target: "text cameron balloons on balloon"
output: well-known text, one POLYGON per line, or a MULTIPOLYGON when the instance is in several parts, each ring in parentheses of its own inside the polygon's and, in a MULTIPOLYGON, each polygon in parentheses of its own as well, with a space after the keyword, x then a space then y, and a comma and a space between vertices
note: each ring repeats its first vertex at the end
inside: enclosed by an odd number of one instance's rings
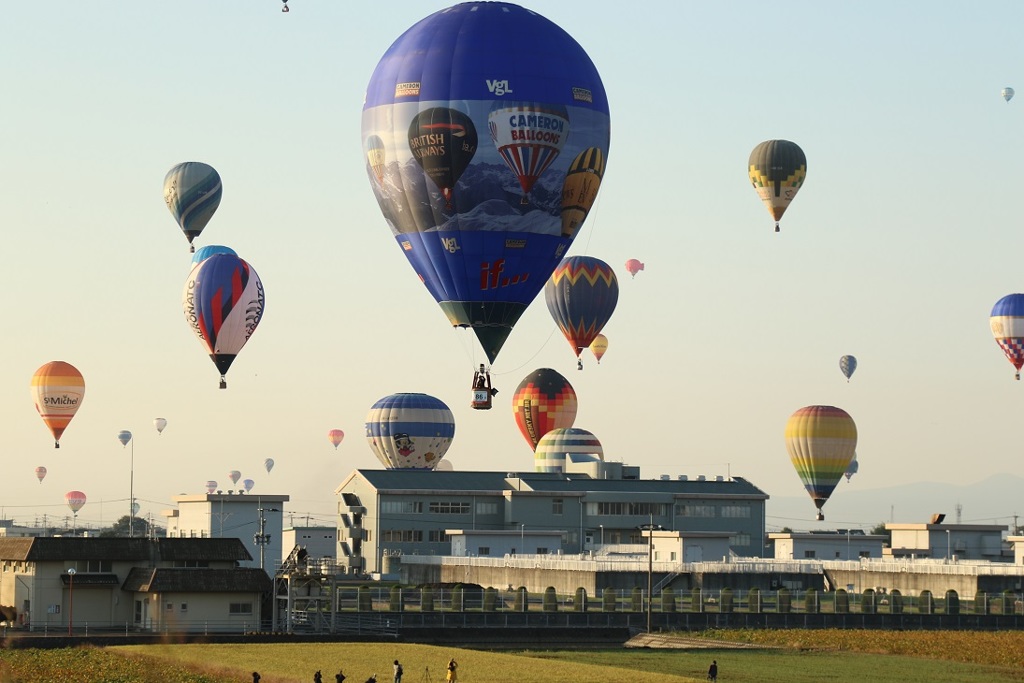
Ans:
POLYGON ((186 320, 220 372, 220 388, 226 388, 225 375, 238 354, 254 332, 262 319, 265 305, 265 295, 263 285, 255 271, 246 261, 234 255, 223 253, 211 256, 194 267, 187 278, 183 292, 183 309, 186 320))
POLYGON ((454 326, 472 328, 489 360, 493 363, 514 326, 572 243, 594 201, 607 158, 610 136, 610 118, 604 87, 594 65, 581 46, 560 27, 536 13, 506 2, 463 3, 428 16, 401 35, 383 55, 368 84, 362 119, 362 139, 370 185, 394 237, 416 273, 454 326))

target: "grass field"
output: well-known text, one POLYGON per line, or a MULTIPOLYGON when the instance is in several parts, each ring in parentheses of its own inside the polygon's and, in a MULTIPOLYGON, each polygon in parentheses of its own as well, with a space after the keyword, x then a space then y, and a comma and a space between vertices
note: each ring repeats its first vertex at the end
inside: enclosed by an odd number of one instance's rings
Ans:
POLYGON ((333 683, 337 670, 344 670, 348 683, 362 683, 375 672, 380 683, 391 683, 391 660, 400 659, 405 669, 404 683, 443 682, 445 662, 453 655, 459 663, 459 683, 678 683, 703 680, 712 658, 718 660, 721 683, 920 682, 965 683, 1024 680, 1024 633, 853 631, 785 631, 726 631, 704 634, 710 649, 634 649, 495 652, 399 643, 271 644, 259 645, 159 645, 67 650, 0 650, 0 683, 250 683, 252 670, 260 671, 263 683, 310 683, 317 668, 323 672, 324 683, 333 683), (714 640, 755 642, 778 648, 761 650, 714 648, 714 640))

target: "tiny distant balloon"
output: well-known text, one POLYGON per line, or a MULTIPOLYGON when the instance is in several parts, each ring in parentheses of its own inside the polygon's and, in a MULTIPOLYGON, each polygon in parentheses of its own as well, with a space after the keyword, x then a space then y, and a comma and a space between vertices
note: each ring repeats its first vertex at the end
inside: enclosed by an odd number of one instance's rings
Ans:
POLYGON ((59 448, 61 436, 80 407, 84 397, 85 385, 82 374, 71 364, 61 361, 51 361, 38 368, 31 380, 31 391, 37 411, 54 437, 55 448, 59 448))
POLYGON ((241 477, 241 472, 237 470, 233 470, 228 473, 229 478, 232 482, 233 485, 237 483, 241 477))
POLYGON ((849 381, 852 375, 855 371, 857 367, 857 359, 851 355, 845 355, 840 358, 839 364, 841 371, 848 381, 849 381))
POLYGON ((209 494, 213 494, 217 490, 218 482, 214 480, 208 480, 206 483, 206 488, 209 494))
POLYGON ((167 424, 167 420, 164 418, 154 418, 154 425, 159 435, 166 428, 167 424))
POLYGON ((123 430, 118 433, 117 438, 119 442, 121 442, 123 447, 127 446, 127 444, 131 441, 132 437, 132 433, 127 430, 123 430))
POLYGON ((757 145, 751 153, 748 162, 748 175, 753 187, 775 221, 775 231, 780 232, 779 222, 805 180, 807 172, 807 161, 803 150, 795 143, 785 140, 768 140, 757 145))
POLYGON ((65 493, 65 499, 66 503, 73 513, 77 515, 77 512, 86 504, 87 500, 86 494, 80 491, 75 490, 65 493))
POLYGON ((35 468, 35 473, 40 484, 46 476, 47 472, 47 468, 44 466, 40 466, 35 468))
POLYGON ((201 233, 218 208, 222 195, 222 184, 220 176, 214 168, 202 162, 185 162, 176 165, 166 174, 163 188, 165 203, 189 242, 190 250, 194 252, 193 240, 201 233))
POLYGON ((849 466, 845 472, 844 475, 847 481, 849 482, 853 475, 859 471, 859 462, 855 455, 849 466))
POLYGON ((266 458, 264 462, 265 470, 266 468, 267 473, 270 473, 274 466, 276 462, 271 458, 266 458))
POLYGON ((645 267, 643 263, 636 259, 628 259, 625 264, 626 269, 631 275, 631 277, 635 277, 638 272, 643 271, 645 267))
POLYGON ((1006 87, 1002 89, 1001 95, 1007 103, 1013 98, 1015 93, 1014 88, 1010 87, 1006 87))
POLYGON ((139 503, 137 502, 133 502, 131 507, 133 516, 137 516, 139 514, 141 507, 139 503))
POLYGON ((340 429, 331 429, 328 433, 328 439, 334 446, 336 449, 338 447, 344 438, 344 432, 340 429))
POLYGON ((253 487, 255 483, 253 479, 245 479, 242 483, 245 491, 248 493, 253 487))
POLYGON ((608 349, 608 340, 606 336, 602 334, 598 334, 594 339, 589 346, 590 349, 599 365, 601 360, 601 359, 608 349))

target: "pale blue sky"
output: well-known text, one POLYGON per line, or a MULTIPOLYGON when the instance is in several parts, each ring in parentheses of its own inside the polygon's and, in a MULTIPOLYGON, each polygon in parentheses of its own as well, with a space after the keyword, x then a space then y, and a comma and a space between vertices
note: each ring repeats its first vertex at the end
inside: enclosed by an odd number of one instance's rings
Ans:
MULTIPOLYGON (((598 256, 616 267, 622 289, 604 360, 581 371, 541 301, 533 303, 493 367, 500 393, 490 414, 469 409, 471 368, 483 358, 468 333, 452 330, 395 243, 370 191, 360 145, 362 94, 379 57, 404 29, 448 3, 291 0, 288 15, 277 1, 39 2, 5 6, 0 31, 0 217, 7 256, 0 280, 6 299, 0 373, 0 459, 5 514, 27 523, 40 513, 66 515, 63 493, 77 487, 91 498, 79 518, 110 522, 127 509, 129 458, 115 437, 125 427, 135 432, 135 491, 145 516, 237 468, 263 492, 292 495, 291 510, 331 519, 334 486, 353 468, 379 466, 362 436, 364 415, 376 399, 399 390, 431 393, 455 411, 456 437, 447 457, 457 469, 532 470, 532 454, 515 426, 509 401, 520 379, 537 367, 555 367, 572 381, 581 402, 576 426, 596 433, 608 458, 641 466, 643 474, 742 475, 776 498, 805 495, 786 454, 781 431, 790 413, 804 405, 827 403, 845 408, 858 423, 860 472, 851 485, 866 489, 919 481, 970 482, 1001 472, 1021 476, 1019 420, 1023 389, 988 332, 987 316, 996 299, 1024 288, 1019 265, 1023 101, 1002 101, 1003 86, 1024 87, 1019 29, 1024 23, 1024 3, 793 2, 770 9, 762 3, 653 2, 612 8, 580 0, 539 0, 525 4, 562 26, 584 46, 602 74, 612 113, 612 144, 601 196, 570 253, 598 256), (228 244, 253 265, 266 286, 266 316, 219 391, 216 371, 183 319, 179 300, 190 260, 186 241, 164 205, 160 186, 168 168, 189 159, 217 167, 225 186, 222 205, 196 244, 228 244), (808 155, 808 179, 777 233, 745 175, 752 146, 770 137, 795 140, 808 155), (56 358, 76 364, 88 382, 84 404, 56 451, 28 396, 35 368, 56 358), (852 383, 841 376, 837 359, 848 352, 861 361, 852 383), (634 256, 647 265, 632 281, 622 264, 634 256), (326 440, 332 426, 349 435, 336 452, 326 440), (157 415, 170 422, 159 439, 151 423, 157 415), (41 486, 32 471, 40 463, 50 470, 41 486), (262 469, 266 456, 278 463, 269 477, 262 469)), ((965 518, 1008 518, 1017 511, 1013 500, 992 500, 992 510, 966 510, 965 518)), ((825 524, 875 524, 890 510, 865 510, 825 524)), ((769 517, 769 525, 815 527, 809 498, 805 522, 769 517)))

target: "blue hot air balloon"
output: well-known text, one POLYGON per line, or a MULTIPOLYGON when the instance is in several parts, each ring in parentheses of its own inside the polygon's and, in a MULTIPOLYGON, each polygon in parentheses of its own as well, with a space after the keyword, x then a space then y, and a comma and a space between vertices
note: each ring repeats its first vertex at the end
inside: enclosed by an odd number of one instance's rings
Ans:
POLYGON ((218 208, 222 195, 222 184, 220 176, 214 168, 202 162, 185 162, 176 165, 166 174, 163 187, 165 201, 176 222, 184 233, 190 245, 190 251, 194 251, 193 241, 203 230, 218 208))
POLYGON ((435 469, 451 444, 455 430, 454 416, 447 405, 437 398, 422 393, 397 393, 382 398, 373 405, 366 418, 366 438, 379 461, 388 469, 404 468, 409 469, 435 469))
POLYGON ((381 58, 368 85, 362 119, 362 143, 368 151, 367 174, 383 214, 406 258, 454 326, 473 328, 489 360, 493 363, 515 324, 566 252, 592 204, 604 169, 610 138, 610 119, 606 94, 597 70, 580 45, 560 27, 536 13, 506 2, 462 3, 428 16, 401 35, 381 58))
POLYGON ((840 358, 839 364, 841 371, 848 381, 849 381, 852 375, 855 371, 858 365, 857 360, 853 355, 845 355, 840 358))
POLYGON ((565 259, 557 267, 545 285, 545 300, 550 313, 577 356, 578 368, 583 369, 580 355, 596 338, 610 318, 616 306, 619 292, 617 278, 611 267, 600 259, 589 256, 573 256, 565 259))
POLYGON ((212 256, 216 254, 224 253, 237 256, 237 253, 229 247, 218 245, 206 245, 195 250, 191 260, 192 267, 212 256))
POLYGON ((1014 293, 1006 296, 997 301, 990 314, 990 327, 995 340, 1016 370, 1015 379, 1020 380, 1020 371, 1024 364, 1024 294, 1014 293))

